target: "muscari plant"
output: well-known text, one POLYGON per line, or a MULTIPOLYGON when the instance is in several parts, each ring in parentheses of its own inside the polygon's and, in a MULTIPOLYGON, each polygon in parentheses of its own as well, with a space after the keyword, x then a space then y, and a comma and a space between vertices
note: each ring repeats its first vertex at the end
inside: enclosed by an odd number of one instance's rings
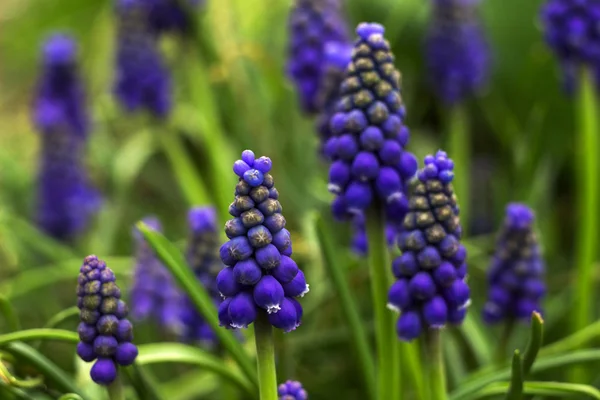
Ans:
MULTIPOLYGON (((369 257, 376 331, 378 385, 375 392, 367 383, 361 398, 387 399, 408 397, 459 400, 498 395, 511 399, 523 398, 523 393, 562 397, 583 393, 600 398, 600 392, 591 386, 556 382, 525 382, 528 372, 600 358, 594 350, 570 352, 595 336, 593 326, 551 345, 541 348, 541 300, 544 292, 543 263, 533 229, 533 212, 523 204, 508 205, 505 220, 488 273, 488 301, 483 306, 484 320, 491 323, 532 318, 531 340, 523 352, 516 352, 510 369, 502 357, 494 366, 484 366, 447 391, 442 355, 445 349, 442 332, 464 321, 470 300, 465 239, 459 221, 458 199, 453 192, 454 163, 443 150, 425 158, 423 167, 417 171, 417 159, 406 150, 409 134, 404 122, 405 112, 400 95, 399 76, 382 25, 360 24, 350 60, 344 43, 328 44, 323 52, 334 59, 317 88, 328 96, 315 112, 329 119, 322 153, 331 162, 329 188, 336 194, 331 213, 339 220, 350 220, 358 226, 361 251, 369 257), (410 361, 397 355, 396 341, 421 341, 425 346, 424 372, 411 370, 410 361), (400 376, 411 376, 415 381, 399 387, 400 376), (386 305, 400 313, 395 323, 386 305), (426 381, 426 390, 419 390, 418 380, 426 381), (396 256, 390 262, 389 251, 396 256), (539 350, 541 357, 534 365, 539 350)), ((176 307, 153 306, 151 311, 182 319, 184 334, 178 338, 186 343, 220 341, 225 358, 189 344, 164 343, 135 346, 127 309, 112 270, 94 255, 86 257, 80 269, 77 288, 77 312, 81 321, 76 332, 57 329, 31 329, 0 335, 0 395, 10 399, 47 389, 39 380, 16 379, 12 365, 27 359, 44 375, 54 397, 65 399, 92 398, 37 350, 19 340, 48 339, 78 342, 76 352, 84 362, 91 362, 90 378, 107 389, 111 400, 126 398, 118 374, 125 371, 138 399, 163 398, 157 382, 143 377, 147 363, 181 361, 200 366, 236 385, 249 398, 296 400, 308 398, 307 391, 295 380, 276 385, 273 326, 287 333, 299 327, 305 310, 297 299, 309 291, 304 274, 292 258, 291 241, 271 173, 271 160, 246 150, 232 168, 238 180, 225 231, 229 240, 219 249, 216 212, 212 205, 191 208, 188 217, 189 236, 185 255, 163 237, 155 220, 142 220, 134 232, 139 249, 133 287, 161 268, 159 281, 150 285, 155 299, 164 300, 164 294, 175 293, 186 300, 176 307), (252 352, 247 351, 231 330, 254 327, 258 373, 253 367, 252 352)), ((318 239, 334 277, 332 281, 343 302, 355 306, 347 288, 344 246, 326 250, 335 231, 327 226, 318 233, 331 233, 318 239)), ((46 76, 72 77, 72 58, 54 55, 46 67, 70 73, 46 76)), ((67 90, 76 79, 52 80, 56 90, 44 95, 54 105, 61 103, 55 93, 79 93, 67 90)), ((359 313, 345 315, 354 331, 369 323, 354 319, 359 313)), ((10 317, 10 305, 0 296, 1 312, 10 317)), ((70 54, 64 42, 48 53, 70 54)), ((550 7, 549 20, 569 8, 550 7)), ((130 294, 133 308, 137 294, 133 288, 130 294)), ((372 354, 365 355, 366 364, 373 361, 372 354)), ((225 398, 238 398, 236 394, 225 394, 225 398)), ((65 107, 70 113, 78 107, 65 107)))

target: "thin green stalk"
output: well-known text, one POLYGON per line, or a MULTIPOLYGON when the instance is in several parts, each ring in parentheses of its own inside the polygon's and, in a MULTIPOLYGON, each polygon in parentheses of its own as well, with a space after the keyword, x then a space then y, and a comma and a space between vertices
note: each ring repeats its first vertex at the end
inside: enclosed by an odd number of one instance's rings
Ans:
POLYGON ((32 329, 19 331, 2 335, 0 335, 0 345, 4 345, 16 341, 24 341, 40 339, 47 340, 54 340, 65 341, 75 343, 79 342, 79 338, 77 333, 71 331, 55 329, 45 329, 32 329))
POLYGON ((317 233, 319 240, 320 248, 323 253, 324 263, 330 278, 339 297, 344 315, 348 324, 353 343, 353 350, 356 351, 359 365, 362 370, 366 388, 370 398, 375 399, 376 391, 374 362, 372 358, 366 333, 361 320, 355 299, 351 294, 347 281, 344 276, 339 258, 339 254, 337 254, 331 239, 331 231, 327 229, 327 225, 321 217, 317 221, 317 233))
POLYGON ((375 310, 376 336, 378 368, 378 399, 398 399, 401 393, 400 370, 400 363, 398 347, 398 340, 395 334, 395 327, 393 315, 386 307, 388 290, 391 285, 391 267, 385 234, 385 217, 382 209, 378 207, 372 207, 367 211, 366 226, 369 250, 368 258, 371 277, 371 286, 373 306, 375 310))
POLYGON ((504 324, 499 342, 498 341, 498 346, 496 350, 496 362, 498 365, 502 365, 506 364, 507 358, 507 351, 509 342, 512 335, 513 330, 514 326, 514 321, 510 320, 504 324))
POLYGON ((277 382, 275 364, 275 356, 273 336, 273 329, 265 314, 260 314, 254 323, 258 373, 259 384, 260 400, 278 400, 277 387, 277 382))
POLYGON ((171 131, 156 132, 160 138, 165 154, 169 160, 177 181, 189 205, 194 206, 199 205, 203 205, 211 203, 209 196, 204 183, 195 168, 178 135, 171 131))
POLYGON ((8 299, 4 296, 0 296, 0 312, 4 317, 9 331, 18 331, 20 328, 20 323, 16 312, 14 308, 8 299))
POLYGON ((431 329, 426 336, 426 349, 427 359, 428 377, 430 384, 430 400, 445 400, 448 398, 446 386, 446 381, 441 341, 441 331, 436 329, 431 329))
MULTIPOLYGON (((578 237, 576 241, 576 293, 572 325, 573 331, 577 331, 586 327, 592 320, 591 306, 595 303, 593 292, 594 283, 592 277, 593 264, 596 254, 595 250, 598 240, 598 206, 599 202, 598 185, 598 170, 597 151, 599 147, 598 135, 600 134, 597 113, 599 109, 592 71, 585 68, 582 72, 577 109, 579 126, 579 134, 575 159, 579 163, 576 176, 580 179, 577 187, 579 228, 577 232, 578 237)), ((577 368, 573 370, 573 382, 582 382, 587 381, 585 370, 577 368)))
POLYGON ((471 138, 468 123, 468 114, 464 105, 455 105, 450 111, 448 119, 448 151, 449 155, 455 162, 454 172, 456 179, 452 182, 459 201, 465 206, 461 208, 461 220, 463 232, 467 233, 470 225, 469 215, 470 183, 471 157, 471 138))
POLYGON ((110 400, 125 400, 125 395, 123 386, 122 381, 118 373, 116 378, 111 384, 107 386, 107 390, 108 394, 110 400))

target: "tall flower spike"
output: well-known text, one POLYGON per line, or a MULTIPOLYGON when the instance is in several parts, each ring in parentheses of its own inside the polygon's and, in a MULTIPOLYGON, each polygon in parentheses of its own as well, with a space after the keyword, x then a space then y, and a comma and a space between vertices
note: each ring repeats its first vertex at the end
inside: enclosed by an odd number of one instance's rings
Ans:
POLYGON ((325 145, 325 153, 332 161, 329 173, 329 190, 337 196, 331 207, 336 219, 346 219, 353 214, 360 214, 372 205, 380 203, 392 220, 401 220, 407 209, 407 200, 405 196, 405 184, 414 174, 417 168, 416 157, 403 149, 409 138, 409 130, 403 123, 405 112, 400 93, 400 74, 394 66, 389 44, 383 37, 384 29, 380 24, 361 23, 356 30, 359 37, 355 43, 351 62, 346 71, 335 113, 330 120, 330 128, 333 134, 325 145))
POLYGON ((453 161, 442 151, 438 151, 435 156, 425 156, 425 166, 418 173, 410 198, 410 211, 406 214, 403 224, 403 232, 398 239, 400 250, 404 253, 393 261, 393 272, 397 280, 390 289, 388 296, 388 307, 401 313, 397 323, 397 334, 401 340, 410 341, 418 337, 426 328, 439 329, 448 323, 453 324, 461 324, 466 314, 466 309, 470 302, 470 292, 465 280, 467 272, 465 247, 460 242, 462 231, 458 215, 459 211, 451 183, 453 179, 453 161))
POLYGON ((132 343, 133 337, 133 327, 127 318, 128 310, 127 306, 121 299, 121 292, 115 281, 115 276, 112 270, 106 266, 105 262, 99 259, 94 254, 85 258, 80 270, 77 289, 78 305, 80 312, 80 322, 78 329, 80 341, 77 346, 77 354, 85 362, 95 361, 91 371, 91 379, 99 385, 108 385, 114 381, 117 375, 117 365, 127 366, 133 363, 138 353, 137 347, 132 343))
POLYGON ((42 73, 34 103, 33 117, 35 124, 41 135, 41 152, 37 185, 37 223, 43 231, 60 240, 69 241, 86 228, 92 215, 97 211, 100 205, 100 196, 90 184, 84 165, 85 148, 90 125, 86 111, 85 95, 77 70, 77 46, 71 37, 58 34, 49 38, 44 44, 43 51, 42 73))
POLYGON ((542 8, 541 17, 545 32, 545 40, 557 57, 563 69, 564 85, 568 92, 572 92, 576 87, 576 72, 581 66, 585 66, 598 69, 600 64, 600 35, 597 27, 600 20, 600 5, 597 1, 565 0, 548 0, 542 8))
MULTIPOLYGON (((154 252, 138 230, 134 226, 133 230, 134 242, 136 249, 136 263, 134 271, 134 280, 130 292, 131 296, 132 316, 135 320, 143 320, 151 317, 162 327, 169 332, 179 335, 182 331, 183 327, 180 315, 183 297, 166 268, 158 259, 154 252)), ((161 231, 161 225, 158 219, 151 217, 143 219, 144 224, 156 231, 161 231)))
POLYGON ((439 97, 448 104, 453 104, 461 102, 467 97, 473 94, 485 84, 488 76, 489 64, 489 48, 485 38, 477 12, 479 0, 434 0, 434 10, 426 42, 426 61, 432 86, 439 97))
POLYGON ((116 0, 117 4, 118 24, 118 37, 116 61, 116 75, 113 89, 116 96, 126 110, 131 112, 146 108, 158 117, 165 117, 170 111, 172 106, 171 91, 171 81, 168 70, 165 68, 162 56, 157 46, 157 38, 150 25, 149 16, 151 5, 145 0, 116 0))
MULTIPOLYGON (((188 264, 200 282, 206 289, 213 299, 217 307, 221 299, 216 284, 216 277, 223 266, 219 258, 219 239, 217 229, 216 210, 212 207, 193 207, 188 214, 188 222, 190 231, 186 254, 188 264)), ((185 325, 184 340, 189 342, 198 341, 209 346, 213 345, 216 340, 216 335, 208 323, 197 311, 190 299, 186 296, 182 311, 182 321, 185 325)))
POLYGON ((289 17, 289 35, 287 73, 295 83, 303 112, 311 114, 321 111, 323 107, 323 100, 319 98, 319 92, 324 80, 327 68, 325 49, 330 42, 343 44, 348 43, 348 35, 344 19, 342 15, 340 0, 296 0, 289 17))
POLYGON ((308 396, 307 392, 303 388, 301 383, 297 381, 288 380, 278 386, 278 400, 307 400, 308 396))
POLYGON ((541 301, 545 293, 544 272, 544 264, 536 236, 533 230, 534 212, 524 204, 512 203, 507 206, 505 221, 500 233, 496 248, 488 274, 488 281, 489 287, 488 300, 483 310, 483 317, 486 322, 491 324, 506 320, 529 320, 533 311, 541 312, 541 301))
POLYGON ((278 193, 274 186, 273 178, 269 173, 272 161, 267 157, 255 158, 253 151, 245 150, 242 154, 242 159, 234 162, 233 171, 239 178, 235 193, 235 199, 228 209, 233 218, 225 224, 225 231, 229 239, 220 249, 221 259, 226 266, 217 276, 217 288, 225 299, 219 307, 219 320, 223 327, 245 328, 257 318, 258 313, 267 313, 269 321, 273 326, 287 332, 295 329, 300 325, 302 316, 302 307, 296 299, 308 292, 309 288, 304 275, 292 258, 292 245, 289 231, 285 227, 286 221, 281 213, 282 209, 278 200, 278 193))

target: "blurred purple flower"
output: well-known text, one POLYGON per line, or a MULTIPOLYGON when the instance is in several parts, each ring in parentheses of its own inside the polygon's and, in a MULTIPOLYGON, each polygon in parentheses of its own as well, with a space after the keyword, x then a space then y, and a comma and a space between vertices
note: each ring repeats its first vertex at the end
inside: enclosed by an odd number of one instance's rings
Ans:
POLYGON ((288 380, 278 386, 278 400, 307 400, 308 396, 307 392, 303 388, 301 383, 297 381, 288 380))

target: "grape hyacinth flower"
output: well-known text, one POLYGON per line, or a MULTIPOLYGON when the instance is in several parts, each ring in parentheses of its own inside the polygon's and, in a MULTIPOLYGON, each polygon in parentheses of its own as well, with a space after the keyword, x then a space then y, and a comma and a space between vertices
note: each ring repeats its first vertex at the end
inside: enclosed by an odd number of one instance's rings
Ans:
POLYGON ((303 388, 301 383, 297 381, 288 380, 278 386, 278 400, 307 400, 308 396, 307 392, 303 388))
POLYGON ((302 111, 308 114, 313 114, 323 110, 319 100, 319 92, 324 80, 327 67, 325 60, 325 48, 330 43, 346 44, 349 40, 345 21, 342 15, 340 0, 296 0, 289 17, 289 36, 287 73, 296 85, 301 105, 302 111))
POLYGON ((90 128, 89 118, 86 111, 86 101, 83 86, 77 71, 77 46, 73 39, 65 35, 57 34, 50 37, 43 45, 43 70, 34 103, 33 116, 34 122, 41 135, 42 142, 39 169, 37 180, 37 224, 43 231, 57 239, 67 241, 71 240, 86 228, 92 215, 97 211, 100 205, 100 196, 90 184, 84 164, 85 148, 90 128))
MULTIPOLYGON (((162 327, 169 332, 180 335, 183 330, 183 326, 180 315, 180 310, 183 303, 183 297, 168 271, 158 258, 137 228, 133 227, 133 233, 136 250, 136 263, 134 271, 134 280, 130 292, 130 299, 132 310, 132 319, 139 321, 151 317, 162 327)), ((153 217, 148 217, 142 220, 150 229, 161 232, 161 225, 159 220, 153 217)))
POLYGON ((426 328, 439 329, 448 324, 461 324, 466 314, 466 309, 470 302, 470 290, 465 280, 467 274, 466 251, 460 240, 462 231, 459 219, 459 210, 452 186, 454 162, 442 151, 438 151, 435 156, 430 155, 425 158, 425 166, 417 172, 417 180, 411 192, 410 209, 403 222, 403 231, 400 236, 398 242, 403 254, 393 261, 393 272, 397 280, 390 289, 388 295, 388 307, 401 313, 397 323, 397 334, 402 341, 410 341, 421 335, 426 328))
MULTIPOLYGON (((193 207, 188 214, 188 222, 190 230, 186 254, 188 264, 200 282, 206 289, 213 299, 217 308, 221 299, 216 283, 216 276, 223 267, 219 257, 219 239, 217 231, 217 217, 215 207, 193 207)), ((182 310, 182 321, 185 327, 183 336, 185 341, 198 341, 208 346, 215 345, 216 335, 204 318, 199 314, 191 300, 186 295, 182 310)))
POLYGON ((347 68, 335 114, 331 117, 330 126, 333 135, 325 145, 325 153, 332 161, 329 173, 329 190, 337 196, 331 206, 335 218, 342 220, 364 212, 371 206, 384 208, 390 220, 402 220, 409 204, 405 196, 405 184, 414 174, 417 168, 416 157, 404 150, 409 138, 409 129, 403 124, 405 110, 400 93, 400 73, 394 66, 389 44, 383 37, 384 29, 380 24, 361 23, 356 30, 359 37, 354 46, 352 61, 347 68))
POLYGON ((568 92, 573 92, 577 86, 576 77, 580 67, 600 68, 600 33, 598 29, 598 22, 600 18, 600 3, 595 1, 577 0, 548 0, 542 8, 541 17, 545 32, 545 40, 558 59, 563 69, 564 85, 568 92))
POLYGON ((183 34, 187 33, 190 27, 192 15, 187 14, 200 6, 203 1, 199 0, 145 0, 149 2, 150 7, 149 20, 151 29, 158 35, 168 32, 175 32, 183 34))
POLYGON ((333 42, 329 42, 325 45, 324 52, 324 62, 325 68, 321 85, 319 91, 318 107, 320 111, 317 120, 316 124, 320 139, 320 154, 324 156, 324 146, 328 139, 333 135, 330 126, 330 120, 335 111, 336 104, 338 99, 340 86, 344 76, 346 68, 351 60, 352 47, 350 43, 333 42))
POLYGON ((80 322, 78 329, 80 341, 77 346, 77 354, 85 362, 95 361, 90 373, 93 381, 101 385, 109 385, 117 378, 117 365, 127 366, 133 363, 138 354, 138 348, 132 343, 133 337, 133 327, 127 318, 128 310, 127 306, 121 299, 121 292, 115 281, 115 276, 112 270, 106 266, 105 262, 99 259, 94 254, 85 258, 80 270, 77 289, 78 305, 80 312, 80 322))
POLYGON ((151 5, 145 0, 117 0, 118 30, 116 65, 116 75, 114 85, 114 94, 127 111, 131 112, 141 109, 147 109, 158 117, 164 118, 168 115, 172 106, 171 91, 171 79, 158 48, 157 36, 152 30, 149 20, 151 5))
POLYGON ((225 232, 229 240, 220 249, 221 259, 226 266, 217 275, 217 287, 224 299, 219 308, 219 318, 221 326, 235 328, 246 328, 257 319, 259 312, 267 316, 270 324, 286 332, 292 331, 300 325, 302 316, 302 308, 296 298, 304 296, 309 290, 304 274, 291 257, 292 253, 292 245, 289 232, 285 227, 286 221, 281 212, 282 208, 278 200, 278 192, 274 185, 273 177, 269 173, 272 163, 269 157, 255 158, 253 151, 247 150, 242 153, 242 159, 235 162, 233 169, 239 179, 235 192, 235 199, 229 207, 229 212, 234 217, 225 224, 225 232))
POLYGON ((446 103, 451 105, 462 102, 467 97, 473 94, 484 85, 488 77, 489 63, 489 49, 477 12, 478 0, 434 0, 433 16, 426 42, 426 63, 432 85, 438 96, 446 103))
POLYGON ((541 312, 541 301, 545 293, 544 272, 544 263, 541 256, 537 238, 533 230, 534 212, 524 204, 512 203, 507 206, 505 221, 498 240, 495 253, 488 274, 488 281, 489 287, 488 300, 483 309, 483 317, 486 322, 491 324, 506 320, 529 320, 533 311, 541 312))

